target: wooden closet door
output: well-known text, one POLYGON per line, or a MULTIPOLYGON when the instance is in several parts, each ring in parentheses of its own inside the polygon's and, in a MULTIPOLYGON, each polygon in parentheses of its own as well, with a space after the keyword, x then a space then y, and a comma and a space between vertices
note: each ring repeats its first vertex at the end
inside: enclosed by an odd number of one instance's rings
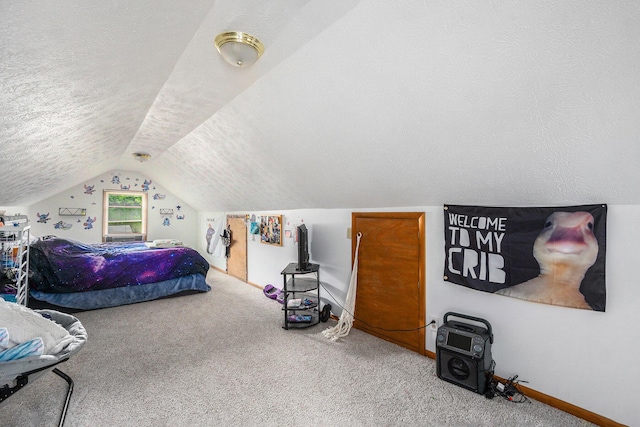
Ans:
POLYGON ((227 273, 244 281, 247 281, 247 231, 244 217, 237 217, 227 216, 227 222, 231 229, 231 238, 230 255, 227 261, 227 273))
POLYGON ((358 281, 357 286, 354 327, 422 354, 425 352, 425 331, 422 327, 425 323, 424 249, 424 213, 352 213, 352 234, 354 257, 358 233, 362 233, 358 261, 358 281))

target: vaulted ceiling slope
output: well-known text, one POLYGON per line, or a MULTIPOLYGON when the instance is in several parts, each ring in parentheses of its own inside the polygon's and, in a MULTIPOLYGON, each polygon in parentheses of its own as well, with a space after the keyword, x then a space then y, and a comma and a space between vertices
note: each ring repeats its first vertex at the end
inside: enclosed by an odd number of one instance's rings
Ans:
POLYGON ((102 2, 38 0, 3 0, 0 4, 0 166, 2 170, 0 206, 28 205, 110 170, 134 170, 143 173, 200 211, 242 211, 305 208, 356 208, 433 205, 452 203, 502 205, 605 203, 639 205, 640 151, 640 2, 588 0, 476 2, 463 1, 291 0, 193 0, 187 3, 165 0, 102 2), (239 69, 225 63, 212 45, 216 34, 229 30, 247 31, 260 39, 267 49, 255 66, 239 69), (147 163, 134 162, 131 152, 149 152, 153 158, 147 163))

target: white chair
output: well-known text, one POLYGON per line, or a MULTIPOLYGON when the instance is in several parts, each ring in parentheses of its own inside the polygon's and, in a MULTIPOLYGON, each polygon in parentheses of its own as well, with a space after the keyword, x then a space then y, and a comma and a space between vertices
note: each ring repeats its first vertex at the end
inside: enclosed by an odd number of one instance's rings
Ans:
POLYGON ((59 421, 59 426, 63 426, 74 385, 73 380, 57 368, 58 365, 68 360, 82 348, 87 339, 87 332, 79 320, 73 316, 52 310, 33 310, 49 317, 68 331, 74 339, 59 354, 28 357, 9 361, 0 362, 0 404, 26 386, 32 383, 45 374, 51 371, 65 380, 68 384, 65 402, 59 421))

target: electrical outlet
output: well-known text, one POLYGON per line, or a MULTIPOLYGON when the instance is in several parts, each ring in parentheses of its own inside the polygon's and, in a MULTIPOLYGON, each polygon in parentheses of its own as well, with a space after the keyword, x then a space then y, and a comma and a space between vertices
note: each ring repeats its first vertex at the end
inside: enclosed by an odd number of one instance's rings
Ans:
POLYGON ((431 325, 429 325, 430 330, 432 330, 434 331, 438 329, 438 316, 433 315, 429 315, 431 316, 428 316, 428 320, 427 323, 431 325), (434 322, 432 325, 431 322, 434 322))

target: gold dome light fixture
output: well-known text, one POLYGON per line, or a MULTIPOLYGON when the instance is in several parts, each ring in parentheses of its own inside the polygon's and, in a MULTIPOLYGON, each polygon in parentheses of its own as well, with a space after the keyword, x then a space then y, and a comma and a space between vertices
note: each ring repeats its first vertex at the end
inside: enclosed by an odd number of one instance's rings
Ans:
POLYGON ((142 163, 143 162, 145 162, 151 158, 151 155, 147 153, 135 152, 137 153, 132 153, 133 158, 138 161, 142 163))
POLYGON ((258 39, 251 35, 243 32, 224 32, 215 37, 214 43, 217 49, 226 62, 237 67, 245 67, 254 64, 264 51, 264 46, 258 39))

